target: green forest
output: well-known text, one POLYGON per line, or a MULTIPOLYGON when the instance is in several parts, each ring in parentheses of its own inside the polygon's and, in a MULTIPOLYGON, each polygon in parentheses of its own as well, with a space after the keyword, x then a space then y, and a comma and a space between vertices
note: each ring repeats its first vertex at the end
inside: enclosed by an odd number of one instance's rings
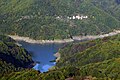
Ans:
POLYGON ((6 36, 0 35, 0 76, 1 78, 2 74, 7 73, 11 73, 13 71, 17 71, 21 70, 25 68, 30 68, 33 66, 31 65, 35 63, 33 62, 31 57, 29 53, 28 54, 28 50, 27 52, 24 48, 18 46, 17 44, 16 46, 16 42, 12 39, 11 38, 6 36))
POLYGON ((112 36, 97 39, 93 40, 88 40, 77 42, 66 43, 60 48, 58 52, 60 55, 60 59, 56 61, 56 65, 51 68, 46 72, 41 72, 33 69, 33 67, 36 63, 32 59, 32 52, 28 52, 28 51, 18 44, 18 42, 7 36, 10 35, 16 35, 24 37, 29 37, 36 40, 45 40, 66 39, 74 37, 72 36, 77 36, 96 35, 108 33, 114 30, 120 30, 120 0, 0 0, 0 80, 120 80, 120 34, 112 36), (87 16, 87 18, 79 19, 74 19, 74 17, 79 15, 80 16, 87 16))
POLYGON ((15 35, 23 36, 28 37, 35 39, 47 40, 62 39, 71 38, 71 36, 84 35, 91 35, 107 33, 114 30, 115 29, 120 29, 120 11, 119 0, 24 0, 10 0, 12 1, 6 0, 0 0, 0 34, 15 35), (86 19, 80 20, 74 19, 76 20, 70 20, 66 18, 68 17, 76 16, 77 15, 84 15, 89 17, 86 19), (57 17, 60 17, 58 20, 57 17))
POLYGON ((0 65, 0 79, 3 80, 63 80, 67 79, 78 80, 86 79, 97 80, 119 80, 120 78, 120 70, 119 72, 120 66, 120 34, 118 34, 118 35, 110 37, 106 37, 102 39, 99 39, 88 41, 77 43, 66 44, 66 45, 59 50, 59 52, 61 56, 60 60, 58 61, 57 62, 56 66, 55 66, 47 72, 42 73, 39 71, 35 71, 28 66, 34 62, 31 59, 31 57, 26 50, 20 47, 15 44, 16 42, 10 38, 2 35, 0 37, 0 60, 1 58, 0 65), (8 57, 3 59, 1 55, 8 57), (14 60, 10 60, 11 56, 14 60), (13 63, 11 62, 13 61, 16 61, 13 63), (14 63, 17 63, 17 65, 15 64, 14 63), (20 55, 19 56, 19 57, 16 56, 20 55), (23 65, 24 63, 24 67, 23 65))

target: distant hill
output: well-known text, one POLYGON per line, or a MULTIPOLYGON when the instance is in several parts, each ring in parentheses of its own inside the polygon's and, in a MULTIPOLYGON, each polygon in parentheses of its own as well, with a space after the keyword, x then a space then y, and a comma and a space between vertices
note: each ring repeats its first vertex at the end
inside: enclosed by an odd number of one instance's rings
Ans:
POLYGON ((120 27, 120 14, 119 16, 120 11, 119 0, 65 0, 24 0, 11 0, 13 1, 5 0, 7 1, 1 0, 0 3, 0 34, 9 34, 13 35, 26 36, 30 37, 34 39, 53 39, 51 40, 58 39, 71 38, 71 36, 84 35, 90 34, 88 35, 98 34, 107 33, 115 29, 119 29, 120 27), (84 16, 82 17, 88 16, 84 19, 75 19, 73 18, 77 16, 84 16))

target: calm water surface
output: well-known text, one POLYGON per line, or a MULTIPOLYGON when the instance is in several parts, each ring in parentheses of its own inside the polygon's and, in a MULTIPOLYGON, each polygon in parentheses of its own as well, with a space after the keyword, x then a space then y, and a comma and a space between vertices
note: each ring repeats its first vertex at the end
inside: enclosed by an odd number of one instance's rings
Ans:
POLYGON ((44 72, 48 71, 48 69, 55 65, 55 62, 49 62, 56 59, 57 58, 53 55, 59 50, 59 48, 63 46, 65 44, 34 44, 20 41, 19 43, 22 44, 22 48, 23 47, 27 50, 32 53, 32 57, 33 61, 37 62, 37 63, 33 68, 36 70, 41 70, 39 71, 44 72))

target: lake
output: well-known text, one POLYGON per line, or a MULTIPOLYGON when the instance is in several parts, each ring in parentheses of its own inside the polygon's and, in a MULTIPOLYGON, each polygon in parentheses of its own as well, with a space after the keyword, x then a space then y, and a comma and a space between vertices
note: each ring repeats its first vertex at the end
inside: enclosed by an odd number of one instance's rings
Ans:
POLYGON ((24 48, 31 53, 32 53, 32 57, 33 61, 37 62, 37 63, 33 68, 36 70, 40 70, 38 71, 44 72, 49 71, 47 70, 56 64, 57 63, 53 62, 49 62, 54 60, 57 58, 53 55, 59 50, 59 48, 63 46, 65 44, 37 44, 29 43, 21 41, 18 43, 22 44, 23 49, 24 48))

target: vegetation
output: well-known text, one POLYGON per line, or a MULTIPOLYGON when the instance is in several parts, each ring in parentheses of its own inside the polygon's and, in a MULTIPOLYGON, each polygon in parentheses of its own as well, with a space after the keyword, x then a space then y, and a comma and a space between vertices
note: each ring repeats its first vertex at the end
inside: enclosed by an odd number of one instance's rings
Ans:
POLYGON ((102 39, 99 39, 77 43, 73 43, 65 44, 65 46, 60 49, 58 53, 60 53, 60 58, 57 62, 55 67, 46 72, 42 73, 39 71, 37 71, 30 68, 32 67, 34 62, 32 60, 31 56, 28 51, 27 51, 23 48, 17 45, 16 41, 4 35, 12 35, 27 36, 34 39, 49 40, 59 39, 72 38, 72 36, 83 35, 100 34, 107 33, 115 29, 120 29, 120 14, 119 16, 120 10, 120 1, 118 0, 0 0, 0 56, 0 80, 66 80, 86 80, 84 79, 91 80, 119 80, 120 78, 120 34, 116 35, 117 36, 106 37, 102 39), (68 17, 76 16, 77 15, 82 15, 89 16, 87 17, 89 18, 80 20, 76 19, 68 19, 68 17))
MULTIPOLYGON (((0 68, 2 72, 4 71, 5 72, 0 74, 1 75, 0 78, 2 80, 35 80, 63 80, 67 79, 78 80, 86 79, 99 80, 109 80, 107 79, 114 80, 119 80, 120 78, 120 70, 119 72, 120 66, 120 34, 118 34, 118 35, 101 39, 97 39, 95 40, 78 43, 75 43, 67 44, 62 48, 58 51, 61 55, 61 57, 57 64, 54 68, 47 72, 41 73, 38 71, 37 71, 30 69, 25 69, 25 67, 16 67, 16 64, 8 63, 7 61, 3 60, 0 61, 1 65, 0 63, 1 67, 0 68)), ((4 36, 4 37, 5 41, 9 41, 10 40, 5 40, 10 38, 4 36)), ((19 61, 24 61, 24 64, 27 62, 23 59, 19 61)), ((4 42, 4 43, 8 43, 9 42, 4 42)), ((6 51, 4 50, 3 50, 4 52, 6 51)), ((7 55, 7 54, 8 53, 4 54, 7 55)), ((20 54, 23 55, 23 53, 20 54)), ((14 44, 14 39, 13 42, 14 44)), ((17 58, 12 58, 15 59, 17 58)), ((30 58, 25 58, 28 59, 30 58)))
POLYGON ((5 0, 0 0, 0 34, 9 34, 13 35, 26 36, 36 39, 52 39, 50 40, 58 39, 71 38, 71 36, 74 36, 88 34, 100 34, 109 32, 113 30, 114 29, 119 29, 120 25, 120 14, 119 16, 120 10, 119 1, 114 0, 108 1, 110 0, 100 0, 102 1, 96 0, 51 0, 24 0, 16 0, 8 1, 10 0, 3 1, 5 0), (68 16, 72 16, 79 15, 77 14, 88 16, 88 19, 78 20, 71 20, 67 19, 68 16), (58 19, 57 17, 59 16, 60 18, 58 19))
POLYGON ((64 66, 68 64, 74 65, 74 66, 78 65, 77 66, 81 65, 79 66, 85 65, 90 63, 94 63, 99 62, 110 59, 119 57, 119 51, 120 53, 119 49, 120 45, 119 39, 120 41, 120 35, 115 35, 117 36, 107 37, 106 37, 102 39, 98 39, 90 41, 84 42, 77 44, 79 43, 72 43, 63 47, 64 48, 60 49, 59 53, 60 53, 62 58, 61 58, 57 64, 60 68, 60 66, 64 66))
POLYGON ((30 66, 33 62, 31 57, 27 51, 21 47, 20 48, 17 44, 16 46, 16 42, 12 39, 9 37, 5 37, 7 36, 0 35, 0 76, 4 73, 9 73, 13 71, 18 71, 24 68, 29 68, 30 66))
MULTIPOLYGON (((90 41, 78 43, 72 43, 67 45, 60 49, 59 53, 61 54, 61 58, 60 59, 57 63, 56 68, 61 69, 68 70, 65 68, 71 67, 78 68, 78 70, 77 71, 73 71, 74 72, 81 71, 79 72, 79 78, 85 78, 85 76, 90 76, 94 77, 99 80, 100 79, 120 79, 119 72, 119 68, 120 49, 120 34, 115 36, 109 37, 107 37, 102 39, 98 39, 90 41)), ((73 69, 71 71, 69 70, 65 72, 71 73, 73 69)), ((77 76, 78 76, 78 75, 74 75, 77 76)))

